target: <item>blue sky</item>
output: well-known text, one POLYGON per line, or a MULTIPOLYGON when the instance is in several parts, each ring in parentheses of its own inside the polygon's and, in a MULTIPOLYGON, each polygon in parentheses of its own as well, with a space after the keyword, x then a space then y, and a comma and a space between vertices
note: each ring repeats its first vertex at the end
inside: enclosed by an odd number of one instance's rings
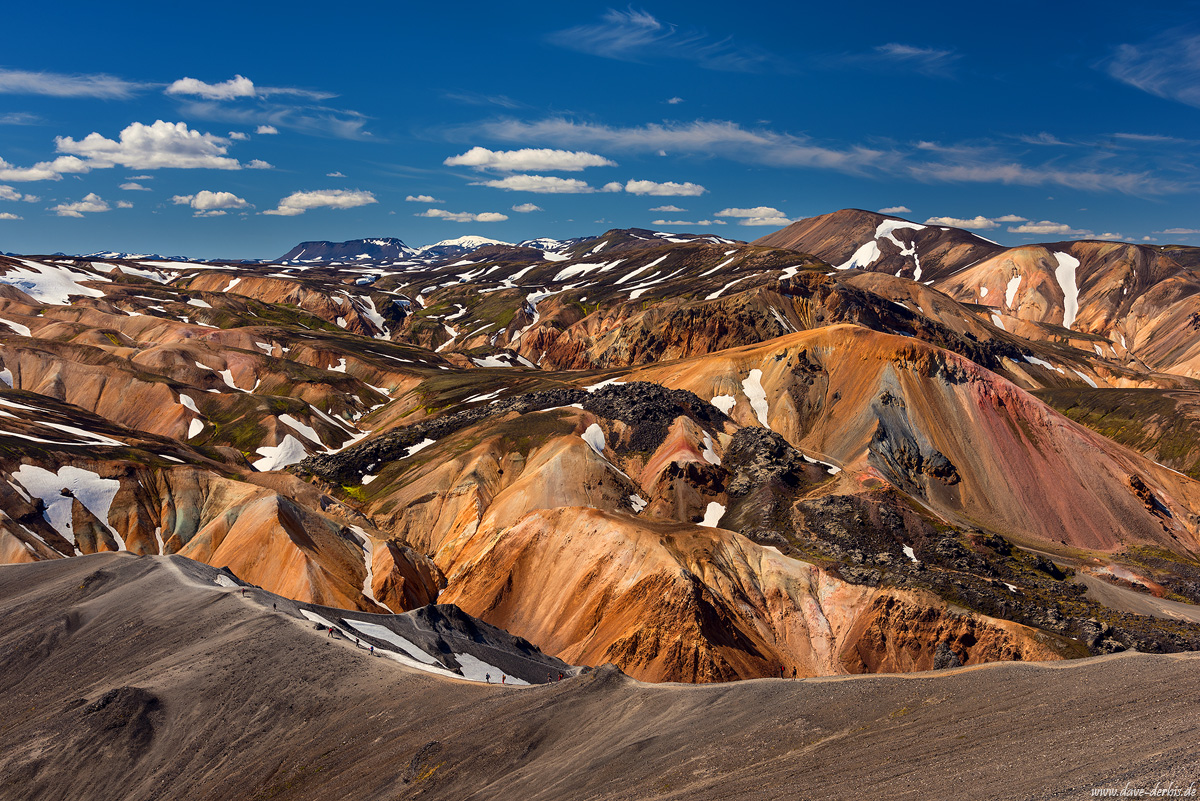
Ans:
POLYGON ((1200 2, 999 5, 859 3, 752 4, 657 2, 631 6, 596 3, 344 4, 331 16, 329 3, 208 3, 204 7, 98 3, 25 4, 6 11, 6 48, 0 52, 0 251, 73 253, 109 249, 214 258, 277 257, 300 240, 396 236, 415 246, 470 233, 510 241, 537 236, 568 237, 634 226, 754 239, 793 220, 846 207, 892 209, 908 219, 948 218, 1004 244, 1096 236, 1200 246, 1200 2))

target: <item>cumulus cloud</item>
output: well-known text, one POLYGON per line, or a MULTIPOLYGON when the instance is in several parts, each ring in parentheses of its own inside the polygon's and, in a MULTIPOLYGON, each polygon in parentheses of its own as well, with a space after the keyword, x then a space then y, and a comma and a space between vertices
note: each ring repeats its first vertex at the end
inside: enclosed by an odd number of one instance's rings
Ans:
POLYGON ((420 195, 409 195, 404 199, 408 202, 431 203, 441 203, 445 201, 427 195, 422 194, 420 195))
POLYGON ((228 135, 228 139, 239 141, 244 141, 250 138, 248 134, 241 132, 231 131, 228 135))
POLYGON ((133 203, 129 201, 120 200, 116 202, 116 208, 125 209, 129 208, 133 208, 133 203))
POLYGON ((578 194, 595 192, 597 190, 586 182, 578 179, 567 179, 549 176, 519 174, 511 175, 501 179, 479 182, 472 184, 513 191, 553 194, 578 194))
POLYGON ((1075 229, 1066 224, 1045 220, 1038 222, 1027 222, 1018 226, 1010 226, 1007 230, 1012 233, 1022 233, 1043 235, 1084 236, 1091 235, 1091 231, 1084 229, 1075 229))
POLYGON ((468 212, 452 212, 442 209, 432 208, 413 216, 442 219, 455 222, 501 222, 509 219, 507 215, 495 212, 472 213, 468 212))
POLYGON ((273 165, 263 160, 257 159, 253 159, 244 166, 248 169, 273 169, 273 165))
POLYGON ((175 195, 171 199, 175 205, 187 205, 198 212, 207 212, 220 209, 240 209, 252 207, 250 203, 230 192, 202 190, 192 195, 175 195))
POLYGON ((519 213, 529 213, 543 210, 542 208, 532 203, 522 203, 524 204, 515 205, 511 207, 512 210, 519 213))
POLYGON ((666 196, 698 196, 708 191, 703 186, 689 182, 678 183, 669 181, 660 183, 647 180, 630 180, 624 186, 626 192, 637 195, 666 196))
POLYGON ((723 225, 728 224, 722 220, 701 220, 697 221, 667 220, 661 219, 652 221, 652 224, 656 226, 673 226, 677 227, 686 226, 700 226, 723 225))
POLYGON ((95 193, 90 193, 81 200, 73 203, 63 203, 51 208, 58 216, 82 218, 85 213, 99 213, 111 210, 111 206, 95 193))
POLYGON ((57 151, 86 159, 87 168, 106 168, 118 165, 135 169, 151 169, 168 168, 191 169, 200 168, 233 170, 242 166, 236 159, 226 156, 228 140, 215 135, 192 130, 184 122, 172 123, 159 120, 149 126, 136 122, 122 130, 118 140, 109 139, 95 132, 78 141, 70 137, 55 137, 57 151))
POLYGON ((172 95, 185 95, 196 96, 211 100, 227 100, 248 97, 255 97, 257 93, 252 80, 236 74, 232 79, 216 84, 210 84, 194 78, 185 77, 174 82, 165 89, 166 93, 172 95))
POLYGON ((666 205, 654 207, 648 210, 655 212, 660 212, 679 213, 684 212, 687 210, 676 206, 668 204, 666 205))
POLYGON ((39 162, 30 167, 17 167, 0 158, 0 180, 19 182, 24 182, 48 180, 61 180, 62 174, 76 174, 89 172, 92 168, 90 164, 74 156, 62 156, 51 161, 39 162))
POLYGON ((119 186, 120 189, 128 191, 151 191, 149 188, 144 186, 139 183, 133 181, 124 183, 119 186))
POLYGON ((727 208, 717 212, 715 216, 738 218, 738 224, 749 226, 786 226, 793 222, 781 211, 772 207, 754 207, 752 208, 727 208))
POLYGON ((0 94, 39 95, 57 97, 85 97, 105 99, 127 99, 147 88, 148 84, 132 82, 104 74, 68 74, 5 69, 0 69, 0 94))
POLYGON ((0 185, 0 200, 15 201, 36 202, 39 198, 33 195, 23 194, 10 186, 0 185))
POLYGON ((255 133, 261 135, 274 135, 278 134, 278 129, 272 125, 264 125, 266 124, 257 126, 255 133))
POLYGON ((925 225, 944 226, 975 230, 987 230, 995 228, 999 226, 998 222, 982 216, 978 216, 969 219, 948 217, 931 217, 925 221, 925 225))
POLYGON ((593 153, 548 149, 527 148, 511 151, 494 151, 477 146, 460 155, 449 157, 442 162, 448 166, 466 166, 481 170, 489 170, 501 172, 548 171, 563 171, 578 172, 590 167, 607 166, 617 166, 616 162, 593 153))
POLYGON ((263 211, 262 214, 281 216, 298 216, 311 209, 327 207, 328 208, 345 209, 378 203, 372 192, 355 190, 319 190, 317 191, 301 191, 295 192, 280 201, 277 208, 263 211))
POLYGON ((879 209, 879 213, 883 214, 894 215, 912 213, 911 209, 902 205, 900 206, 888 207, 879 209))
POLYGON ((684 102, 683 98, 676 96, 667 99, 666 103, 673 105, 679 104, 684 102))
POLYGON ((8 212, 0 213, 0 220, 22 220, 24 217, 8 212))
POLYGON ((603 14, 599 22, 577 26, 550 34, 547 38, 552 43, 565 48, 610 59, 633 62, 666 59, 686 61, 707 69, 726 71, 755 71, 779 64, 781 60, 759 48, 736 44, 731 37, 715 38, 702 31, 682 29, 676 25, 660 21, 651 14, 631 7, 625 11, 610 9, 603 14))
POLYGON ((994 218, 996 222, 1005 223, 1017 223, 1028 222, 1027 218, 1017 215, 1009 214, 994 218))

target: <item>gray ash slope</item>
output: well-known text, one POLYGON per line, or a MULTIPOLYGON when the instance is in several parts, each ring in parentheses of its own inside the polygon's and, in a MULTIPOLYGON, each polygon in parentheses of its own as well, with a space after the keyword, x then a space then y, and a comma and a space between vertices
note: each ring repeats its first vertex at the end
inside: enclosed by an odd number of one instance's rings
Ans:
POLYGON ((92 798, 166 801, 470 799, 763 799, 862 796, 903 799, 980 798, 1072 799, 1090 797, 1091 787, 1189 785, 1200 771, 1194 745, 1200 731, 1193 700, 1200 691, 1200 656, 1125 654, 1053 666, 1012 663, 927 674, 802 681, 758 680, 716 686, 644 685, 608 667, 544 687, 504 687, 438 678, 365 653, 251 597, 183 575, 174 560, 107 554, 0 568, 0 608, 6 610, 0 652, 0 797, 49 801, 92 798))

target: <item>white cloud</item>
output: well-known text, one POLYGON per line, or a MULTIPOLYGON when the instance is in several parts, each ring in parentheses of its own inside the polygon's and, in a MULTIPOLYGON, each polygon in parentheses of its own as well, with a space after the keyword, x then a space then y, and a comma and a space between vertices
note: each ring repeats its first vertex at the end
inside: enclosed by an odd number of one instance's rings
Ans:
POLYGON ((58 216, 82 218, 84 213, 99 213, 111 210, 110 205, 95 193, 89 193, 80 201, 72 203, 63 203, 51 208, 58 216))
POLYGON ((1170 228, 1160 231, 1152 232, 1157 234, 1172 235, 1195 235, 1200 234, 1200 229, 1188 228, 1170 228))
POLYGON ((266 210, 262 214, 281 216, 295 216, 300 215, 311 209, 325 207, 339 209, 347 209, 377 203, 373 193, 368 191, 350 190, 319 190, 317 191, 298 191, 282 199, 276 209, 266 210))
POLYGON ((838 150, 818 145, 808 138, 765 130, 748 130, 731 121, 697 121, 689 123, 648 124, 640 127, 617 127, 558 118, 549 118, 533 122, 506 119, 483 124, 488 135, 507 141, 544 141, 573 146, 585 145, 635 152, 654 153, 660 150, 722 156, 740 161, 777 167, 818 167, 854 172, 883 161, 885 152, 861 147, 838 150))
POLYGON ((1128 239, 1119 233, 1104 232, 1106 233, 1091 235, 1089 238, 1112 241, 1122 241, 1128 239))
POLYGON ((230 192, 202 190, 193 195, 177 195, 170 198, 175 205, 187 205, 199 212, 206 212, 219 209, 238 209, 251 207, 250 203, 230 192))
POLYGON ((273 169, 273 165, 265 161, 258 159, 253 159, 244 166, 248 169, 273 169))
POLYGON ((1023 222, 1028 222, 1027 218, 1017 215, 1009 214, 994 218, 996 222, 1006 223, 1010 223, 1014 222, 1018 223, 1023 222))
POLYGON ((781 211, 772 207, 754 207, 752 208, 727 208, 717 212, 715 216, 738 218, 739 224, 749 226, 786 226, 793 222, 781 211))
POLYGON ((649 211, 656 212, 662 212, 679 213, 684 212, 687 210, 673 205, 664 205, 651 208, 649 211))
POLYGON ((121 200, 116 201, 116 208, 124 209, 133 208, 133 203, 129 201, 121 200))
POLYGON ((147 84, 131 82, 105 74, 80 75, 0 69, 0 94, 18 94, 60 97, 86 97, 106 99, 126 99, 147 88, 147 84))
POLYGON ((684 102, 683 98, 676 96, 667 99, 666 103, 673 105, 679 104, 684 102))
POLYGON ((243 132, 231 131, 228 135, 228 139, 239 141, 244 141, 250 139, 249 135, 243 132))
POLYGON ((8 212, 0 213, 0 220, 22 220, 24 217, 8 212))
POLYGON ((120 189, 128 191, 151 191, 149 188, 144 186, 139 183, 130 181, 132 182, 123 183, 119 187, 120 189))
POLYGON ((662 219, 652 221, 651 225, 660 226, 673 226, 677 227, 684 226, 700 226, 723 225, 728 224, 724 221, 720 220, 701 220, 697 221, 667 220, 662 219))
POLYGON ((706 69, 728 71, 753 71, 777 64, 781 60, 758 48, 734 44, 731 37, 714 38, 702 31, 681 29, 674 24, 662 22, 649 13, 631 8, 625 11, 608 9, 599 22, 578 26, 550 34, 547 39, 558 46, 610 59, 637 62, 653 59, 672 59, 692 62, 706 69))
POLYGON ((88 163, 74 156, 62 156, 50 161, 37 163, 31 167, 21 168, 11 164, 0 158, 0 180, 19 182, 50 180, 61 180, 62 174, 75 174, 91 172, 92 166, 88 163))
POLYGON ((953 64, 961 57, 954 50, 929 47, 923 47, 897 43, 889 43, 875 47, 872 53, 852 56, 847 59, 851 63, 871 64, 893 70, 898 69, 908 69, 927 76, 944 75, 949 73, 953 64))
POLYGON ((494 151, 477 146, 460 155, 449 157, 442 162, 448 166, 465 166, 477 169, 504 172, 545 171, 563 171, 578 172, 590 167, 617 166, 616 162, 593 153, 548 149, 527 148, 511 151, 494 151))
POLYGON ((444 201, 428 195, 420 194, 422 195, 409 195, 404 199, 408 202, 431 203, 443 203, 444 201))
POLYGON ((578 179, 565 179, 551 176, 531 175, 509 175, 502 179, 479 182, 472 184, 513 191, 553 194, 572 194, 591 193, 597 191, 586 182, 578 179))
POLYGON ((183 95, 196 96, 211 100, 227 100, 248 97, 255 97, 257 93, 252 80, 236 74, 232 79, 216 84, 210 84, 197 79, 186 77, 178 80, 169 85, 165 91, 171 95, 183 95))
POLYGON ((509 219, 507 215, 495 212, 472 213, 468 212, 452 212, 442 209, 432 208, 413 216, 434 218, 457 222, 501 222, 509 219))
POLYGON ((1091 231, 1084 229, 1074 229, 1066 224, 1043 220, 1039 222, 1030 222, 1014 227, 1010 226, 1007 230, 1012 233, 1023 233, 1043 235, 1047 234, 1069 236, 1084 236, 1091 235, 1091 231))
POLYGON ((630 180, 625 185, 625 191, 637 195, 668 196, 698 196, 708 191, 702 186, 689 182, 680 183, 674 182, 665 182, 659 183, 647 180, 630 180))
POLYGON ((999 223, 990 219, 980 216, 970 219, 947 217, 931 217, 925 221, 925 225, 946 226, 966 229, 979 230, 988 230, 998 227, 999 223))
POLYGON ((1200 108, 1200 35, 1177 29, 1161 34, 1137 45, 1121 44, 1104 66, 1109 75, 1117 80, 1150 94, 1200 108))
POLYGON ((0 200, 15 201, 35 202, 40 199, 36 196, 27 194, 24 195, 10 186, 0 185, 0 200))
POLYGON ((342 172, 338 171, 334 171, 326 174, 326 177, 341 178, 347 177, 342 172))
POLYGON ((257 126, 255 133, 261 135, 274 135, 278 134, 278 129, 272 125, 264 125, 266 124, 257 126))
POLYGON ((151 180, 155 177, 153 175, 145 174, 129 176, 127 176, 127 179, 132 181, 151 180))
POLYGON ((529 213, 543 210, 542 208, 532 203, 522 203, 524 204, 515 205, 511 207, 512 210, 519 213, 529 213))
POLYGON ((184 122, 172 123, 159 120, 149 126, 136 122, 122 130, 118 140, 107 139, 95 131, 78 142, 70 137, 56 137, 56 150, 84 158, 88 168, 106 168, 119 165, 135 169, 179 168, 238 169, 242 166, 238 161, 225 155, 227 151, 226 139, 215 135, 192 130, 184 122))
POLYGON ((902 205, 900 206, 888 207, 879 209, 879 213, 882 214, 894 215, 912 213, 911 209, 902 205))
POLYGON ((228 212, 225 210, 218 209, 216 210, 200 211, 194 212, 193 217, 210 217, 225 216, 228 212))

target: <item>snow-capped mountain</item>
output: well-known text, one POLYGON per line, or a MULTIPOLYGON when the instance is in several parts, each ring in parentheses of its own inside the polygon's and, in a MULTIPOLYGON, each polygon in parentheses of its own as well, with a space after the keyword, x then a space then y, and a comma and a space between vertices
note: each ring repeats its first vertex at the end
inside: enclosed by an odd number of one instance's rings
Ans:
POLYGON ((496 245, 503 246, 512 246, 512 243, 473 235, 469 235, 452 239, 444 240, 419 248, 418 253, 421 257, 430 258, 447 258, 461 256, 483 247, 496 245))
POLYGON ((301 242, 277 260, 281 263, 313 263, 396 260, 409 258, 419 253, 398 238, 388 237, 352 240, 342 242, 316 241, 301 242))

